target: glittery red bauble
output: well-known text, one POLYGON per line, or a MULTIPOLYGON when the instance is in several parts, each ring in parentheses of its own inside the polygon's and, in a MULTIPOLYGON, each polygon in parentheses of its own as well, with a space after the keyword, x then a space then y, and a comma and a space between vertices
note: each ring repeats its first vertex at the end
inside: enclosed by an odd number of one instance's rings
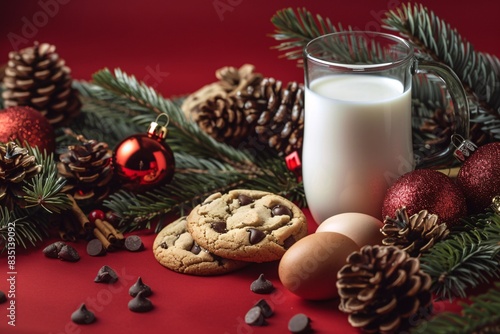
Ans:
POLYGON ((467 201, 467 205, 470 213, 479 213, 491 205, 493 197, 500 195, 500 142, 494 142, 480 147, 464 162, 457 176, 457 183, 462 189, 467 201))
POLYGON ((162 139, 146 134, 136 134, 128 137, 118 144, 114 152, 114 156, 113 160, 116 173, 124 188, 134 192, 141 192, 154 189, 156 187, 170 182, 174 174, 175 166, 175 162, 172 150, 162 139))
POLYGON ((467 210, 465 197, 459 187, 446 175, 436 171, 427 169, 423 169, 410 172, 400 177, 387 191, 384 200, 382 212, 383 217, 389 216, 393 217, 397 209, 406 206, 408 215, 410 216, 424 209, 438 216, 441 222, 445 222, 449 226, 456 224, 459 220, 467 215, 467 210))
POLYGON ((49 153, 53 152, 55 148, 55 134, 53 128, 46 118, 38 111, 29 107, 21 106, 23 107, 11 107, 0 111, 0 142, 5 142, 18 140, 22 145, 25 141, 31 146, 37 146, 42 153, 44 149, 49 153))

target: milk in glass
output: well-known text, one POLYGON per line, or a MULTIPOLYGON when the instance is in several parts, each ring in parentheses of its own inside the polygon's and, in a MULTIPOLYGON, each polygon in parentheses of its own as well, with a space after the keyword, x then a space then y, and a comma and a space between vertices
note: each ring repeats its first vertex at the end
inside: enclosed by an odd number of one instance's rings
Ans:
POLYGON ((397 177, 413 169, 413 159, 411 133, 411 88, 404 89, 403 84, 398 80, 375 75, 354 74, 324 76, 311 82, 305 93, 305 128, 303 150, 303 174, 305 193, 312 216, 318 224, 335 214, 346 212, 356 212, 368 214, 381 219, 381 211, 385 191, 397 177))

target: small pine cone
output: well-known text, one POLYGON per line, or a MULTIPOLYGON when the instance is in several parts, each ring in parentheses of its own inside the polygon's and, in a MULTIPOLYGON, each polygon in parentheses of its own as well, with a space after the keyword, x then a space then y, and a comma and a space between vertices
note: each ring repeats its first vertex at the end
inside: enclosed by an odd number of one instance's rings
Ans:
POLYGON ((390 245, 395 246, 407 252, 411 257, 418 257, 423 253, 427 251, 437 242, 445 238, 450 233, 445 223, 438 223, 438 216, 434 214, 429 214, 427 210, 422 210, 409 218, 405 207, 396 210, 396 218, 386 217, 384 221, 384 225, 381 229, 382 234, 386 237, 382 240, 383 245, 390 245))
POLYGON ((409 326, 410 316, 413 322, 420 317, 429 316, 432 309, 432 296, 430 289, 432 282, 430 276, 421 270, 419 259, 410 257, 407 253, 393 246, 364 246, 360 251, 352 253, 347 259, 347 263, 338 273, 337 286, 340 298, 339 309, 348 314, 348 321, 354 327, 359 328, 369 333, 395 333, 409 326))
POLYGON ((287 155, 295 151, 300 151, 302 146, 304 123, 304 86, 295 82, 291 82, 284 88, 282 82, 271 78, 265 78, 261 83, 259 100, 254 108, 247 108, 247 121, 251 121, 256 120, 255 132, 260 142, 274 149, 281 155, 287 155))
POLYGON ((192 94, 185 99, 181 107, 187 118, 197 123, 202 130, 219 142, 224 142, 233 146, 238 146, 248 135, 252 129, 251 125, 247 124, 245 117, 244 110, 246 103, 255 99, 254 92, 259 86, 262 79, 262 75, 254 72, 254 66, 246 64, 238 69, 233 67, 224 67, 216 71, 216 77, 220 80, 205 86, 192 94))
POLYGON ((88 140, 81 136, 76 137, 83 143, 80 145, 74 145, 68 146, 68 151, 60 155, 60 162, 57 164, 59 175, 67 179, 67 183, 63 190, 72 195, 79 205, 83 205, 102 201, 108 194, 110 189, 109 185, 113 175, 113 167, 111 162, 112 156, 112 152, 106 143, 93 140, 88 140))
POLYGON ((206 85, 188 96, 183 102, 181 108, 188 119, 194 119, 193 114, 196 115, 202 105, 208 100, 217 96, 226 98, 228 95, 235 96, 243 92, 247 91, 249 86, 253 87, 257 87, 262 79, 262 75, 254 72, 254 66, 252 65, 246 64, 238 69, 234 67, 228 66, 218 69, 215 75, 219 81, 206 85))
POLYGON ((5 107, 18 106, 29 106, 41 112, 53 126, 57 126, 74 117, 79 113, 81 105, 76 92, 71 86, 72 82, 70 70, 55 51, 55 46, 45 43, 39 44, 35 42, 35 45, 18 51, 9 52, 9 60, 4 75, 3 82, 6 88, 2 95, 5 107))
POLYGON ((238 107, 234 98, 228 97, 216 96, 205 101, 199 108, 200 110, 195 114, 193 119, 199 126, 202 130, 218 141, 227 143, 236 147, 248 134, 248 127, 245 123, 245 116, 243 111, 238 107))
POLYGON ((228 66, 222 68, 216 71, 216 76, 220 81, 221 86, 228 92, 236 92, 244 90, 249 86, 257 87, 263 78, 262 74, 255 72, 255 67, 250 64, 244 64, 238 69, 234 67, 228 66))
POLYGON ((37 164, 35 156, 30 155, 27 149, 19 146, 13 142, 8 142, 6 143, 0 143, 0 204, 10 209, 13 209, 15 205, 22 207, 25 205, 23 198, 24 193, 23 188, 23 181, 28 179, 34 176, 40 172, 42 168, 40 164, 37 164))

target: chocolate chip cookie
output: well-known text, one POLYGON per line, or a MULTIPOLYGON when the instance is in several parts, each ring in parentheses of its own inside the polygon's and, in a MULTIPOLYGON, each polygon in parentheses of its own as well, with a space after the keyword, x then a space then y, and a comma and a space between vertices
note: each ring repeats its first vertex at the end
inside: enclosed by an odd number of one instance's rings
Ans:
POLYGON ((264 262, 278 260, 292 244, 307 234, 307 224, 306 219, 301 209, 291 202, 284 198, 275 194, 261 191, 238 189, 224 194, 216 193, 208 197, 204 202, 193 209, 187 218, 189 231, 194 239, 200 246, 221 257, 242 261, 257 262, 264 262))
POLYGON ((167 268, 180 273, 203 276, 216 275, 227 273, 246 266, 248 263, 241 261, 229 260, 216 255, 212 254, 198 245, 187 230, 187 222, 185 217, 182 217, 168 225, 161 230, 155 239, 153 246, 154 255, 158 262, 167 268))

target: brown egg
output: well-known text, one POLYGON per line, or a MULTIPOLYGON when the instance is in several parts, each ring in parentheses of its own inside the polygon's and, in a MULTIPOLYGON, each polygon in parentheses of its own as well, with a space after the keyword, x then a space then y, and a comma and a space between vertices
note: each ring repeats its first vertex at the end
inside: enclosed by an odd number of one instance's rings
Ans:
POLYGON ((345 235, 354 241, 360 248, 366 245, 378 245, 382 243, 383 235, 380 231, 384 224, 378 219, 366 214, 358 213, 341 213, 343 214, 338 214, 331 217, 322 222, 317 228, 316 233, 321 232, 336 232, 345 235))
POLYGON ((278 270, 280 279, 284 287, 293 293, 303 298, 311 300, 319 300, 330 299, 338 296, 338 292, 336 287, 337 273, 346 263, 346 259, 351 253, 360 249, 354 241, 344 235, 333 232, 324 232, 311 234, 299 240, 287 250, 280 261, 278 270))

